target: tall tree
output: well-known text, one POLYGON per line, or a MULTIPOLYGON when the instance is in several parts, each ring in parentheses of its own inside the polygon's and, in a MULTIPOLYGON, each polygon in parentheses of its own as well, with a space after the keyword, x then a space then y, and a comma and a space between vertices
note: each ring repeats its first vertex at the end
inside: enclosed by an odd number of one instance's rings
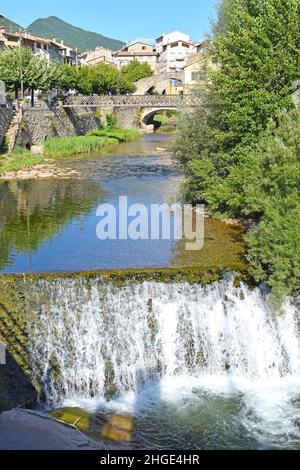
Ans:
POLYGON ((121 69, 121 75, 126 78, 129 82, 135 82, 141 79, 146 78, 152 76, 154 72, 153 71, 148 63, 140 63, 139 61, 135 60, 129 64, 125 66, 121 69))
POLYGON ((282 108, 292 108, 292 82, 299 78, 300 24, 300 0, 224 0, 222 12, 213 41, 213 49, 219 63, 217 70, 211 72, 212 85, 206 96, 202 95, 205 109, 197 110, 193 116, 189 116, 181 125, 175 146, 175 152, 182 161, 188 163, 190 172, 189 196, 196 200, 201 199, 207 202, 216 210, 233 214, 226 185, 226 179, 233 164, 239 164, 247 155, 248 149, 265 129, 270 118, 275 118, 278 111, 282 108))
POLYGON ((292 97, 292 83, 300 77, 300 0, 223 0, 219 7, 219 15, 214 27, 213 49, 218 61, 217 70, 211 70, 211 80, 207 93, 201 90, 203 107, 183 116, 174 145, 174 152, 188 168, 187 196, 189 200, 206 202, 213 213, 222 217, 251 217, 256 227, 249 231, 246 237, 248 249, 247 256, 256 280, 267 282, 278 299, 288 292, 300 290, 299 216, 300 212, 299 111, 294 109, 292 97))
POLYGON ((29 88, 32 90, 36 90, 47 91, 54 87, 57 81, 59 72, 58 67, 54 64, 49 62, 44 58, 38 55, 34 55, 30 49, 24 47, 20 49, 19 48, 7 49, 0 53, 0 79, 6 82, 9 88, 14 89, 17 94, 23 82, 24 89, 29 88))

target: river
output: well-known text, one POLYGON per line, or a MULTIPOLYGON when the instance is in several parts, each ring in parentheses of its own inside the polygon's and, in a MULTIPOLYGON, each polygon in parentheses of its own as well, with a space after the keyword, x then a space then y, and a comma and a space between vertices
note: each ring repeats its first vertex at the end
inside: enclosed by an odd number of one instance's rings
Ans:
POLYGON ((117 208, 119 196, 127 196, 129 204, 143 203, 149 210, 151 204, 172 203, 179 200, 183 178, 182 169, 172 161, 166 150, 168 139, 157 134, 144 136, 140 142, 125 143, 111 149, 109 154, 65 158, 57 161, 58 165, 79 172, 80 176, 63 179, 48 178, 25 181, 9 181, 0 183, 0 212, 1 216, 0 233, 1 244, 0 269, 3 273, 21 273, 143 268, 160 268, 183 265, 206 266, 213 265, 224 267, 231 264, 238 265, 241 261, 243 246, 241 229, 234 226, 228 226, 215 220, 208 220, 206 224, 206 241, 204 250, 189 255, 187 259, 180 243, 176 242, 172 236, 169 240, 99 240, 96 235, 97 222, 101 219, 96 215, 99 204, 112 204, 117 208))
MULTIPOLYGON (((88 421, 99 414, 110 422, 124 420, 126 433, 120 428, 113 438, 124 439, 133 449, 300 449, 300 376, 299 311, 287 299, 280 312, 275 312, 268 303, 267 293, 259 288, 251 288, 244 284, 236 285, 233 275, 227 273, 221 281, 205 286, 183 282, 139 282, 133 280, 116 283, 99 275, 60 276, 59 272, 114 269, 188 267, 229 269, 233 266, 244 265, 242 233, 241 228, 210 219, 206 220, 204 249, 200 252, 187 255, 177 240, 158 241, 98 240, 96 236, 97 206, 103 203, 115 203, 120 195, 127 195, 130 201, 143 203, 147 206, 154 202, 175 201, 179 199, 183 177, 181 168, 171 160, 165 149, 168 141, 158 135, 144 137, 141 142, 121 145, 108 154, 65 159, 60 164, 81 173, 79 177, 62 180, 57 179, 7 182, 0 185, 1 199, 1 268, 3 273, 56 272, 54 277, 23 278, 27 290, 26 303, 31 315, 29 346, 30 361, 33 380, 42 383, 39 406, 44 411, 78 407, 87 411, 88 421)), ((107 437, 107 423, 95 433, 101 439, 107 437)))

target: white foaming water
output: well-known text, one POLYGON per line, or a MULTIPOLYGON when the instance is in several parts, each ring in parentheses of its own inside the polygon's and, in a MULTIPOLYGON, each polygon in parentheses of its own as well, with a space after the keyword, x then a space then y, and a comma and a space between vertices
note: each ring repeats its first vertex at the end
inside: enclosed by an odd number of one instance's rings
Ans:
POLYGON ((134 413, 138 408, 150 411, 156 400, 181 409, 198 400, 201 407, 201 393, 213 397, 236 397, 241 403, 237 417, 246 429, 262 442, 276 442, 285 446, 300 440, 298 424, 300 419, 299 404, 300 390, 299 311, 287 301, 279 314, 274 314, 267 304, 259 289, 250 290, 244 285, 236 289, 229 280, 206 287, 186 284, 145 283, 118 287, 96 280, 89 281, 64 279, 53 281, 40 281, 35 287, 37 296, 50 299, 40 307, 35 320, 31 346, 32 367, 37 378, 42 376, 44 397, 49 406, 74 405, 96 409, 103 408, 134 413), (106 399, 113 391, 116 396, 112 399, 106 399))

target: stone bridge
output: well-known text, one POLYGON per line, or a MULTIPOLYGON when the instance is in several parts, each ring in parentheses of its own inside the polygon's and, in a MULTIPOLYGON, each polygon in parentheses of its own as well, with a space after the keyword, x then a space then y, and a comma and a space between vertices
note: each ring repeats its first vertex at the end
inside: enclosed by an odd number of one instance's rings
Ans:
POLYGON ((185 108, 201 107, 200 99, 194 95, 104 95, 100 96, 79 96, 66 98, 62 103, 62 107, 76 110, 82 108, 100 110, 103 112, 114 113, 116 116, 118 124, 123 127, 145 127, 152 122, 153 116, 161 111, 174 110, 179 110, 185 108))

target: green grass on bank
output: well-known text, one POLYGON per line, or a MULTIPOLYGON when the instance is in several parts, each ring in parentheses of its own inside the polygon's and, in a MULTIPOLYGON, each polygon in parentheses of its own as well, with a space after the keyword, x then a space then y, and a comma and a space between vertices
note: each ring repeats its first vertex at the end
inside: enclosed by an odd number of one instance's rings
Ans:
POLYGON ((174 119, 171 118, 167 116, 163 115, 156 114, 153 118, 154 123, 160 124, 161 126, 170 125, 173 123, 174 119))
POLYGON ((116 139, 120 142, 129 142, 137 140, 140 138, 140 131, 137 129, 121 129, 117 128, 111 129, 104 128, 99 130, 89 132, 87 135, 89 136, 104 137, 112 138, 116 139))
POLYGON ((109 145, 118 143, 117 139, 106 137, 99 137, 86 135, 84 136, 69 137, 57 138, 51 138, 47 139, 44 143, 44 155, 49 158, 53 158, 69 156, 77 154, 83 154, 92 153, 97 151, 109 145))
POLYGON ((16 147, 14 151, 7 155, 0 156, 0 177, 8 173, 15 172, 20 170, 31 169, 35 166, 44 162, 44 159, 42 155, 33 154, 28 150, 20 147, 16 147))
MULTIPOLYGON (((44 157, 49 158, 56 158, 70 156, 77 154, 86 154, 96 152, 110 145, 115 145, 122 142, 131 142, 140 138, 140 131, 136 129, 102 129, 91 132, 83 136, 64 137, 62 138, 56 137, 47 139, 44 143, 44 157)), ((21 170, 30 169, 39 164, 43 163, 44 159, 42 155, 37 155, 32 153, 28 150, 18 146, 14 151, 7 155, 0 157, 0 176, 21 170)))
POLYGON ((63 157, 78 154, 86 154, 95 152, 109 145, 116 144, 123 142, 128 142, 140 139, 140 131, 136 129, 115 129, 102 129, 91 132, 83 136, 79 136, 58 138, 50 138, 44 142, 44 155, 49 158, 63 157))

